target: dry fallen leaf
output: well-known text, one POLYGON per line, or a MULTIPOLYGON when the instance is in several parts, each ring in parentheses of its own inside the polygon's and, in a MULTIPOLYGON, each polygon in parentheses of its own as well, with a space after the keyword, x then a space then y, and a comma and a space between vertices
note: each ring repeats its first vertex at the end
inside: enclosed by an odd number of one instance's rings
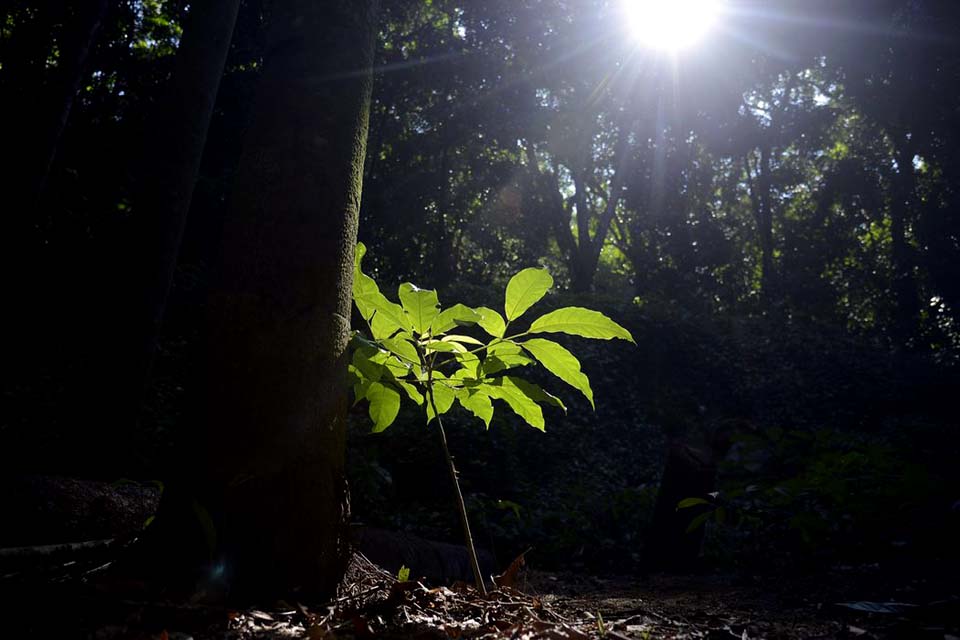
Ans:
POLYGON ((525 566, 525 555, 529 550, 524 552, 512 561, 506 570, 501 575, 493 577, 494 583, 499 587, 504 588, 515 588, 517 581, 520 569, 525 566))

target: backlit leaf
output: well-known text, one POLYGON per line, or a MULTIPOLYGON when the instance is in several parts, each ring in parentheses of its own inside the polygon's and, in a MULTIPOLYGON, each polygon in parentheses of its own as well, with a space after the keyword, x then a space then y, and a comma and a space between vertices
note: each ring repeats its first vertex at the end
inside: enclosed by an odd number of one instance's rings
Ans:
POLYGON ((477 339, 470 336, 455 334, 448 334, 441 339, 444 341, 449 341, 478 346, 484 345, 484 343, 477 339))
POLYGON ((401 380, 397 380, 396 383, 404 390, 408 397, 418 405, 422 405, 425 399, 415 385, 401 380))
POLYGON ((546 391, 537 385, 520 378, 505 376, 500 379, 506 379, 528 396, 534 402, 541 403, 556 407, 566 412, 566 407, 560 399, 546 391))
POLYGON ((519 317, 534 304, 540 300, 553 285, 553 279, 545 268, 527 268, 514 275, 510 280, 506 288, 505 303, 505 313, 508 321, 513 321, 519 317))
POLYGON ((437 335, 461 325, 476 324, 480 319, 479 314, 469 307, 462 304, 456 304, 451 307, 440 312, 433 321, 431 331, 433 335, 437 335))
POLYGON ((370 418, 374 422, 373 433, 380 433, 393 423, 399 411, 400 403, 400 396, 398 391, 380 382, 372 382, 366 392, 366 398, 370 401, 369 412, 370 418))
POLYGON ((394 337, 381 340, 381 344, 387 349, 409 364, 419 364, 419 358, 416 347, 410 341, 394 337))
MULTIPOLYGON (((455 391, 442 382, 434 381, 433 386, 433 395, 437 412, 441 415, 447 413, 453 404, 455 399, 455 391)), ((428 399, 426 403, 427 421, 428 425, 433 420, 435 416, 433 409, 428 399)))
POLYGON ((494 412, 490 396, 477 390, 466 387, 456 391, 456 398, 460 404, 474 415, 482 420, 488 429, 494 412))
POLYGON ((545 425, 541 407, 535 402, 509 378, 498 378, 483 383, 478 386, 479 391, 497 399, 503 400, 512 410, 526 422, 537 429, 544 430, 545 425))
POLYGON ((468 350, 460 343, 452 341, 434 340, 430 340, 423 343, 423 348, 427 351, 434 351, 448 353, 462 353, 468 350))
POLYGON ((519 345, 510 341, 504 341, 493 344, 487 351, 487 357, 483 360, 482 371, 485 375, 488 375, 519 366, 526 366, 535 362, 534 360, 525 355, 519 345))
POLYGON ((571 386, 583 393, 590 403, 594 406, 593 394, 589 380, 581 370, 580 363, 574 355, 562 346, 552 341, 539 338, 534 338, 521 343, 522 347, 532 355, 549 371, 571 386))
POLYGON ((611 339, 616 338, 635 342, 629 331, 606 316, 599 312, 579 307, 565 307, 546 314, 535 320, 530 326, 529 333, 565 333, 593 339, 611 339))
POLYGON ((428 332, 432 322, 439 314, 439 304, 436 291, 432 290, 421 289, 410 283, 402 283, 399 288, 399 298, 412 324, 413 330, 422 335, 428 332))
POLYGON ((479 307, 473 310, 481 317, 478 323, 488 334, 494 337, 503 338, 506 327, 506 324, 502 316, 495 310, 485 307, 479 307))

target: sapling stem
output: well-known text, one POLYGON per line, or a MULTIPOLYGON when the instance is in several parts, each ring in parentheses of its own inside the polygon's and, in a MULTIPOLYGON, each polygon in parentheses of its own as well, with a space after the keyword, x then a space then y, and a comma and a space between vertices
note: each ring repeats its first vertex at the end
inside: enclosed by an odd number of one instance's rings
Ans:
POLYGON ((432 385, 432 376, 428 379, 427 392, 429 401, 438 423, 443 450, 454 488, 457 507, 463 530, 467 549, 477 589, 482 595, 486 596, 486 591, 478 560, 470 528, 465 505, 459 483, 458 476, 454 461, 450 453, 447 440, 441 418, 435 404, 432 385))

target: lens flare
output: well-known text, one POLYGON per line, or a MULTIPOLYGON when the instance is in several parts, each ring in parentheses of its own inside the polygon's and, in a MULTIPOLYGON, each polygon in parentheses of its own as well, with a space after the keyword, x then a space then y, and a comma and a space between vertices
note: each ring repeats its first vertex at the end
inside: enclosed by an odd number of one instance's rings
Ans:
POLYGON ((640 43, 651 48, 669 51, 675 51, 689 47, 701 39, 715 22, 720 11, 720 0, 622 0, 624 9, 631 31, 640 43))

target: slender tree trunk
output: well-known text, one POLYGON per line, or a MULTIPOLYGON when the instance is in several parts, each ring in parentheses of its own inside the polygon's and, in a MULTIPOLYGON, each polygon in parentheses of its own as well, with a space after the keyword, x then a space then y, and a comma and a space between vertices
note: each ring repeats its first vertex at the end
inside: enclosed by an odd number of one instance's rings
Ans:
POLYGON ((12 33, 4 44, 2 64, 0 64, 0 95, 3 101, 2 142, 9 167, 0 173, 0 187, 4 195, 5 214, 2 259, 4 274, 23 268, 23 259, 29 256, 36 242, 37 217, 29 186, 33 180, 30 170, 33 165, 37 118, 37 109, 44 101, 43 93, 47 75, 46 64, 52 50, 54 25, 62 8, 58 2, 40 2, 28 13, 23 6, 10 12, 8 20, 14 21, 12 33))
POLYGON ((93 442, 93 466, 98 474, 127 475, 133 472, 126 457, 116 453, 130 450, 157 345, 162 318, 177 259, 178 251, 199 170, 208 130, 239 7, 239 0, 211 0, 194 4, 188 15, 168 88, 151 115, 150 133, 144 143, 141 183, 134 199, 140 225, 124 262, 132 266, 134 277, 117 273, 118 299, 125 299, 126 283, 133 281, 138 285, 130 300, 102 322, 105 339, 113 347, 103 352, 110 365, 97 367, 104 375, 90 376, 80 397, 80 412, 97 428, 84 437, 93 442))
POLYGON ((441 174, 442 178, 437 203, 438 207, 437 226, 434 243, 434 269, 433 278, 435 287, 443 289, 453 282, 456 276, 457 261, 454 249, 454 240, 455 233, 449 220, 451 203, 449 177, 449 140, 444 145, 441 162, 441 174))
POLYGON ((916 179, 913 165, 914 151, 912 145, 906 139, 897 139, 895 143, 896 148, 897 172, 892 179, 889 210, 891 226, 891 257, 894 271, 892 286, 896 306, 895 328, 898 343, 907 345, 916 332, 919 313, 918 291, 913 272, 913 261, 906 235, 910 211, 913 206, 916 186, 916 179))
POLYGON ((131 354, 136 360, 127 371, 136 388, 132 390, 136 410, 151 372, 161 325, 194 190, 198 178, 207 136, 239 9, 240 0, 210 0, 192 6, 178 51, 168 99, 162 100, 153 118, 156 137, 147 147, 153 155, 143 162, 151 168, 139 196, 137 210, 144 223, 144 240, 139 244, 147 250, 143 281, 143 296, 131 325, 137 333, 132 344, 131 354))
POLYGON ((208 513, 216 536, 215 555, 233 596, 244 600, 296 592, 302 596, 332 596, 346 564, 348 503, 344 463, 347 398, 346 365, 349 333, 353 261, 369 115, 376 0, 278 0, 274 4, 254 117, 241 158, 231 217, 227 220, 218 279, 209 302, 206 379, 198 427, 201 433, 197 503, 208 513))
POLYGON ((745 156, 745 166, 750 192, 750 199, 756 225, 761 254, 760 297, 763 306, 769 309, 774 293, 774 268, 773 252, 774 248, 773 235, 773 219, 771 207, 771 156, 772 150, 769 142, 763 141, 760 145, 759 157, 755 168, 751 166, 749 156, 745 156))
POLYGON ((757 183, 758 191, 758 213, 757 220, 761 250, 761 296, 767 307, 772 302, 775 295, 774 288, 775 275, 774 268, 773 216, 771 206, 771 151, 770 144, 761 145, 757 183))
POLYGON ((42 135, 34 159, 34 173, 29 182, 30 198, 37 199, 44 189, 61 138, 65 128, 86 67, 86 63, 110 4, 109 0, 96 0, 77 4, 76 15, 68 15, 73 22, 73 29, 67 32, 61 44, 60 63, 46 93, 49 110, 45 115, 46 122, 41 122, 42 135))

